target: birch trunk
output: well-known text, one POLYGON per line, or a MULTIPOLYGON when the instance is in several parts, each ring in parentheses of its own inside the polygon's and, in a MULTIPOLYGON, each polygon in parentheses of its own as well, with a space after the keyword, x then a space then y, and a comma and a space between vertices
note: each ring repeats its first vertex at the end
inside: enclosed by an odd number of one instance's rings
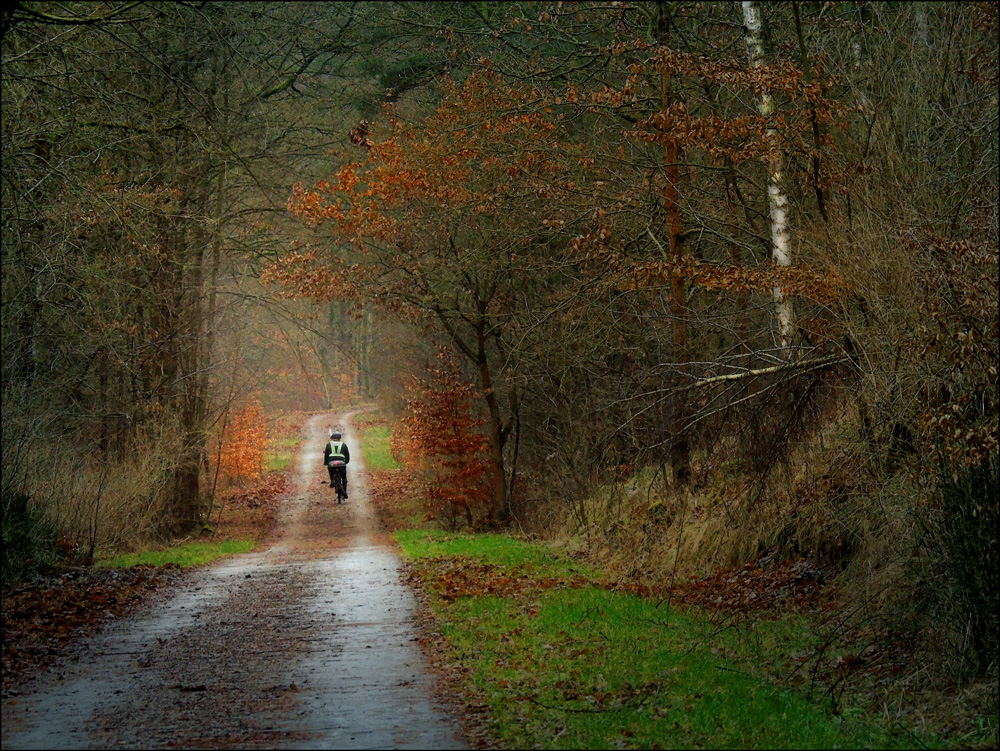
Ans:
MULTIPOLYGON (((768 161, 768 193, 771 224, 772 258, 777 267, 788 267, 792 265, 791 254, 787 196, 783 189, 783 163, 781 151, 778 147, 778 134, 775 128, 769 126, 766 130, 766 137, 770 145, 770 155, 768 161)), ((791 347, 795 329, 794 315, 791 303, 785 296, 780 285, 776 284, 773 291, 781 352, 787 360, 793 352, 791 347)), ((759 10, 755 2, 748 0, 742 3, 744 21, 747 32, 747 46, 750 65, 761 68, 763 54, 761 36, 762 23, 759 10)), ((767 90, 762 90, 758 103, 758 110, 762 116, 769 117, 774 111, 773 101, 767 90)))

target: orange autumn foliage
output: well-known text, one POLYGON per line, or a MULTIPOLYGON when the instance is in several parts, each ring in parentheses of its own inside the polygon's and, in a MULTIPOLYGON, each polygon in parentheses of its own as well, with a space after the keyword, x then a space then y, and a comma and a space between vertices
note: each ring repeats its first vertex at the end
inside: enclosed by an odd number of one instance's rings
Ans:
MULTIPOLYGON (((778 285, 784 293, 829 304, 845 293, 844 282, 829 268, 730 265, 687 257, 668 261, 629 258, 631 219, 638 210, 633 182, 625 181, 620 194, 606 176, 607 163, 596 164, 598 154, 567 138, 561 103, 571 99, 514 82, 492 71, 471 76, 461 85, 450 83, 436 113, 412 129, 390 115, 389 125, 367 123, 351 137, 365 150, 363 160, 342 166, 332 178, 308 187, 297 183, 288 202, 289 211, 314 229, 326 225, 338 241, 353 249, 354 264, 311 245, 290 253, 267 269, 263 278, 314 299, 367 299, 393 310, 435 309, 436 295, 428 281, 442 264, 452 267, 469 263, 464 254, 451 252, 456 218, 482 237, 494 231, 490 219, 518 226, 524 238, 507 273, 517 276, 524 268, 571 263, 618 275, 620 289, 653 287, 676 277, 705 290, 770 293, 778 285), (562 259, 538 259, 539 248, 561 246, 562 259)), ((807 101, 825 128, 840 124, 842 114, 825 95, 827 82, 807 84, 785 66, 747 71, 733 61, 713 64, 671 51, 645 66, 631 66, 628 82, 621 91, 601 90, 580 107, 607 107, 625 112, 638 123, 621 133, 627 141, 655 143, 672 138, 690 151, 706 153, 712 162, 732 165, 763 158, 776 146, 762 132, 777 125, 756 114, 725 119, 659 111, 651 115, 636 108, 635 96, 648 94, 649 77, 668 64, 681 73, 746 94, 765 84, 794 100, 807 101)), ((803 134, 810 122, 804 108, 793 123, 781 123, 785 150, 808 156, 814 147, 803 134)))
POLYGON ((412 377, 405 389, 406 409, 398 430, 393 433, 393 453, 421 477, 428 512, 455 527, 460 517, 471 527, 485 515, 492 497, 492 468, 488 458, 488 441, 482 430, 486 421, 475 416, 472 405, 476 395, 476 389, 461 377, 459 370, 443 349, 438 356, 439 365, 430 369, 428 378, 412 377))
POLYGON ((226 478, 240 481, 259 477, 264 473, 266 466, 266 453, 272 436, 262 408, 255 402, 232 412, 221 433, 216 439, 214 455, 218 457, 220 473, 226 478))

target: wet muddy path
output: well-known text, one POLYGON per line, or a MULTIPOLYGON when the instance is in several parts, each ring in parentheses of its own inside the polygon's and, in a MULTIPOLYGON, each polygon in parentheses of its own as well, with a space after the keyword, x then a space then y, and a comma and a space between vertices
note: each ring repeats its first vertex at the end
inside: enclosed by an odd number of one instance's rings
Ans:
POLYGON ((2 743, 3 749, 136 748, 467 748, 458 726, 433 695, 433 677, 416 639, 413 595, 400 578, 399 561, 378 532, 365 487, 363 452, 347 418, 315 414, 306 424, 293 478, 294 489, 283 503, 272 544, 264 551, 231 558, 193 573, 166 599, 135 617, 118 622, 87 643, 61 676, 3 704, 2 743), (352 452, 349 474, 350 500, 337 506, 321 459, 329 425, 339 425, 352 452))

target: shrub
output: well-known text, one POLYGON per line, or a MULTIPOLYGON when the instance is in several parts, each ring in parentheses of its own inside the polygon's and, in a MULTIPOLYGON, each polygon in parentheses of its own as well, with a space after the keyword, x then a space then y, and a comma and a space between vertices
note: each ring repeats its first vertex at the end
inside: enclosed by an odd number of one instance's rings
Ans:
POLYGON ((476 416, 474 410, 475 388, 463 378, 457 366, 442 349, 438 354, 439 366, 431 368, 427 378, 412 376, 406 390, 406 409, 393 438, 393 453, 421 478, 428 503, 428 512, 452 530, 463 523, 472 529, 487 516, 495 478, 487 456, 488 442, 482 431, 484 420, 476 416))
POLYGON ((47 516, 32 505, 28 495, 11 490, 4 493, 2 500, 2 539, 3 543, 2 566, 2 580, 4 585, 19 580, 30 569, 51 565, 58 560, 58 535, 56 527, 47 516))
POLYGON ((260 477, 266 470, 267 454, 271 439, 271 432, 263 410, 259 404, 252 402, 230 413, 215 441, 211 456, 216 457, 222 474, 225 478, 239 482, 260 477))
POLYGON ((961 654, 969 645, 975 651, 971 663, 978 672, 984 673, 995 665, 998 655, 998 631, 1000 625, 1000 564, 998 553, 998 510, 997 499, 1000 492, 1000 461, 995 454, 991 460, 964 470, 955 475, 948 471, 938 490, 936 508, 926 515, 927 543, 942 564, 946 585, 942 594, 953 627, 961 642, 961 654))

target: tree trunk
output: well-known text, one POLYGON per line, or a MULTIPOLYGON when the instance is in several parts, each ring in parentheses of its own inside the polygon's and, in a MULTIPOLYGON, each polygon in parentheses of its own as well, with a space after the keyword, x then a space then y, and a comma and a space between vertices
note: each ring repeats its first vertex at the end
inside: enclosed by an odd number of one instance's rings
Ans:
MULTIPOLYGON (((817 208, 824 221, 828 221, 824 193, 822 188, 820 151, 822 143, 821 132, 815 106, 810 105, 809 110, 814 150, 812 156, 813 178, 813 186, 817 201, 817 208)), ((807 86, 812 83, 812 67, 808 57, 799 9, 799 2, 793 2, 792 5, 800 54, 800 62, 803 72, 803 79, 807 86)))
MULTIPOLYGON (((665 179, 664 194, 665 230, 668 240, 668 257, 671 262, 679 261, 683 254, 683 238, 679 202, 680 193, 679 188, 680 176, 679 163, 680 151, 677 140, 667 139, 664 150, 664 173, 665 179)), ((685 486, 690 478, 690 465, 691 445, 685 429, 686 419, 686 403, 682 397, 674 397, 669 409, 668 430, 673 438, 669 453, 673 479, 678 486, 685 486)), ((689 361, 689 337, 685 298, 685 286, 683 278, 674 273, 670 283, 670 308, 673 319, 673 357, 679 372, 689 361)), ((669 17, 666 2, 657 3, 657 43, 664 47, 669 37, 669 17)), ((673 102, 671 71, 665 68, 661 73, 661 110, 666 112, 673 102)))
MULTIPOLYGON (((771 223, 772 257, 776 267, 786 268, 792 265, 787 197, 783 189, 783 159, 779 147, 777 130, 772 126, 767 126, 766 133, 770 154, 768 161, 768 194, 771 223)), ((792 355, 792 342, 795 330, 794 315, 791 303, 785 296, 779 283, 773 289, 781 354, 788 360, 792 355)), ((753 0, 747 0, 742 3, 744 19, 747 32, 747 47, 751 66, 761 67, 763 54, 761 36, 762 23, 759 10, 753 0)), ((769 92, 763 91, 758 102, 758 110, 763 117, 770 117, 775 109, 769 92)))
POLYGON ((494 498, 492 506, 491 518, 498 523, 503 523, 509 518, 509 507, 507 489, 507 479, 504 461, 504 449, 506 441, 506 433, 501 415, 500 407, 493 384, 486 349, 485 320, 480 319, 476 326, 477 360, 481 384, 489 415, 489 433, 491 456, 495 474, 494 489, 494 498))

